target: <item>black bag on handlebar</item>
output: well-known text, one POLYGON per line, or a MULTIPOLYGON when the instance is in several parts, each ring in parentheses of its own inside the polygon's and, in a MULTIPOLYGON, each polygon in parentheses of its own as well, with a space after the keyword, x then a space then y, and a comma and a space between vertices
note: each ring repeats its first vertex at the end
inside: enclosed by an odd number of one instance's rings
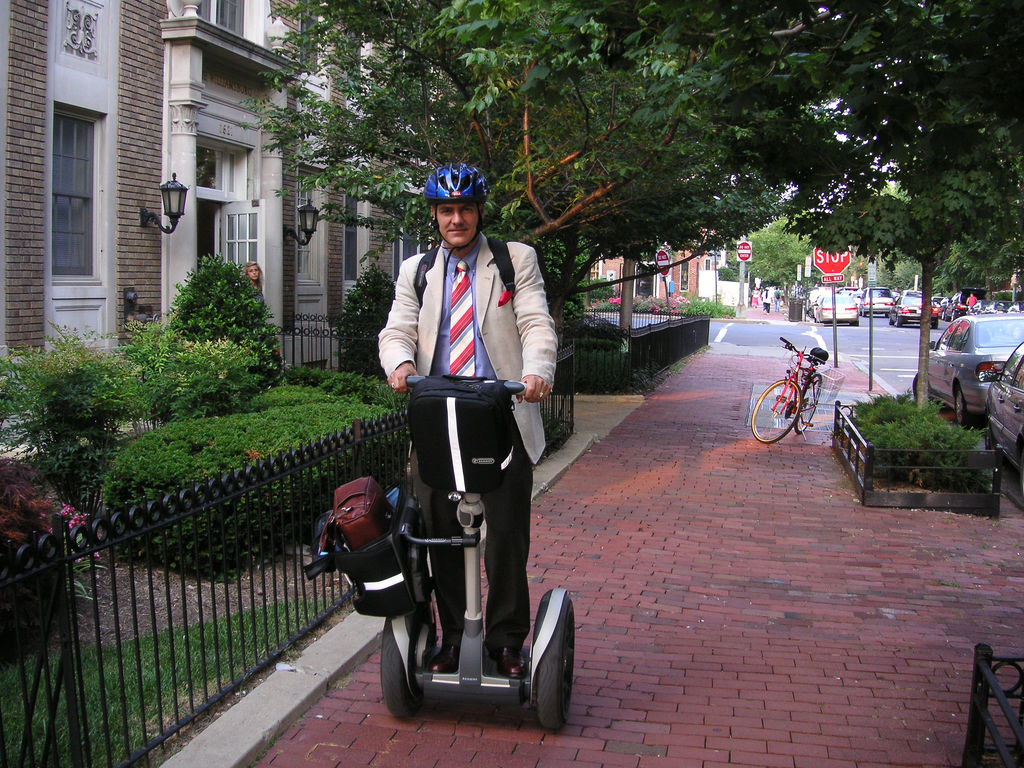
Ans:
POLYGON ((514 442, 514 431, 512 398, 502 381, 443 376, 425 378, 413 386, 409 402, 409 423, 421 479, 434 489, 481 493, 495 490, 501 483, 504 472, 511 460, 514 442))

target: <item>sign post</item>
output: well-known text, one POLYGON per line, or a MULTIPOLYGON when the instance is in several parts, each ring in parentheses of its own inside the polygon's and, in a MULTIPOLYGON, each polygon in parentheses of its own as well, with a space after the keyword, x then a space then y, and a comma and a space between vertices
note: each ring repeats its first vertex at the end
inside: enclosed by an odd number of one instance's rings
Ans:
POLYGON ((745 295, 746 283, 746 263, 752 259, 752 244, 748 241, 744 240, 737 243, 737 257, 740 263, 739 298, 739 305, 737 309, 737 317, 745 317, 747 304, 745 295))
POLYGON ((822 272, 821 283, 831 285, 831 296, 833 312, 833 344, 835 352, 833 356, 833 367, 838 368, 838 342, 836 300, 836 285, 845 281, 843 273, 850 263, 851 259, 851 254, 849 250, 841 253, 833 253, 827 252, 820 248, 815 248, 813 252, 813 264, 822 272))

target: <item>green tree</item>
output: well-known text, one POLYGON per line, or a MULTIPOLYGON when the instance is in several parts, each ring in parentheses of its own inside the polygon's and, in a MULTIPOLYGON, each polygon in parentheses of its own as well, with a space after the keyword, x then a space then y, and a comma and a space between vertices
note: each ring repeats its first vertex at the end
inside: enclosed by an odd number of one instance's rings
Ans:
POLYGON ((235 264, 212 255, 200 258, 195 270, 188 274, 185 284, 177 286, 178 293, 172 304, 169 329, 181 339, 192 342, 228 340, 255 354, 256 361, 251 370, 259 377, 259 385, 264 388, 276 382, 281 375, 281 361, 276 329, 269 321, 270 311, 235 264))
POLYGON ((803 267, 813 248, 809 240, 788 230, 787 220, 782 219, 772 222, 767 228, 751 234, 750 239, 753 250, 753 257, 747 269, 752 276, 761 278, 763 284, 778 286, 791 286, 797 281, 797 266, 803 267))
MULTIPOLYGON (((580 40, 590 25, 572 3, 460 2, 442 9, 422 0, 395 5, 378 0, 356 3, 301 0, 286 12, 297 18, 318 19, 289 38, 290 62, 275 82, 286 89, 293 102, 284 109, 265 103, 264 119, 282 151, 293 152, 299 167, 316 169, 306 183, 369 200, 388 220, 369 224, 425 237, 433 235, 423 201, 416 194, 432 165, 467 160, 484 168, 493 187, 487 227, 493 235, 524 240, 537 246, 553 315, 559 316, 566 300, 586 282, 590 266, 599 259, 620 256, 644 262, 666 241, 678 250, 708 251, 770 222, 781 196, 780 177, 759 177, 748 156, 735 150, 748 134, 734 129, 729 109, 712 101, 691 102, 666 73, 641 76, 585 52, 580 40), (329 83, 336 100, 326 101, 306 87, 308 62, 316 62, 316 76, 329 83)), ((344 212, 327 208, 327 214, 339 218, 344 212)))
POLYGON ((394 285, 390 277, 376 265, 371 264, 361 273, 352 289, 346 293, 344 306, 337 325, 341 345, 340 366, 342 370, 358 373, 380 379, 382 372, 377 352, 377 335, 386 323, 389 310, 394 298, 394 285))

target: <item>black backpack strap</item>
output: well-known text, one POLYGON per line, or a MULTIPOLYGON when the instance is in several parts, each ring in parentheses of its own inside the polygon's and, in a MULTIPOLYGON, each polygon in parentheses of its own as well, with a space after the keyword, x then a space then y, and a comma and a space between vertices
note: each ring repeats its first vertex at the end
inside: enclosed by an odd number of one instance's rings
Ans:
POLYGON ((417 266, 416 273, 414 279, 414 286, 419 304, 422 306, 423 296, 426 285, 426 277, 427 273, 432 267, 436 259, 439 247, 435 246, 434 248, 424 253, 417 266))
MULTIPOLYGON (((514 295, 515 289, 515 273, 507 243, 503 241, 488 237, 487 241, 499 272, 499 276, 505 290, 514 295)), ((417 266, 414 282, 414 286, 419 304, 422 305, 423 297, 426 285, 426 276, 435 262, 439 247, 435 247, 423 254, 417 266)))
POLYGON ((504 289, 510 293, 514 294, 515 290, 515 277, 514 268, 512 263, 508 246, 506 242, 488 237, 488 245, 494 257, 504 289))

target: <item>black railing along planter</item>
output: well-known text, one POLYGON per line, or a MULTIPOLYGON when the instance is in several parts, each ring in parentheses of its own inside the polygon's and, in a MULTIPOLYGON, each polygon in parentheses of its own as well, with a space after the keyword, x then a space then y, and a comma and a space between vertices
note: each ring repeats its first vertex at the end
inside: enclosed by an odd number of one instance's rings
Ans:
POLYGON ((835 401, 832 441, 833 451, 850 474, 857 488, 862 504, 875 507, 944 509, 956 512, 965 512, 994 517, 999 517, 1001 478, 1001 459, 998 451, 988 450, 953 451, 927 450, 900 450, 878 449, 864 438, 851 419, 851 406, 835 401), (905 487, 892 488, 885 479, 890 471, 926 473, 934 472, 951 473, 979 473, 988 477, 988 490, 983 492, 966 492, 911 490, 905 487), (962 458, 957 467, 940 461, 952 453, 960 454, 962 458), (904 459, 909 456, 922 456, 933 457, 926 463, 913 463, 904 459))

